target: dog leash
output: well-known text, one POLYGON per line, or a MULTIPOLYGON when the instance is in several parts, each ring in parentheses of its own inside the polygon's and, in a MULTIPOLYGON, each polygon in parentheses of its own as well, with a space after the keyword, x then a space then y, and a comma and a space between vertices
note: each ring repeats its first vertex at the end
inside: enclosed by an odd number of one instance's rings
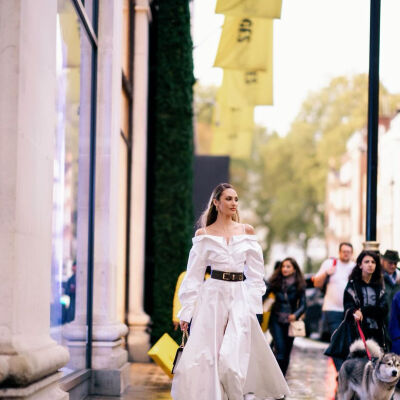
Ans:
POLYGON ((363 332, 360 325, 360 323, 358 320, 356 321, 359 334, 362 340, 365 347, 366 352, 369 360, 371 361, 371 355, 367 347, 366 340, 363 332))

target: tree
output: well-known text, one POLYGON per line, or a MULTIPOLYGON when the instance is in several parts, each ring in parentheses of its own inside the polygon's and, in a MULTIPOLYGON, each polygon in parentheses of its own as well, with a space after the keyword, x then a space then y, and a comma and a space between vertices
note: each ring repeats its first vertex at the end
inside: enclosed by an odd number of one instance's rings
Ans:
MULTIPOLYGON (((354 132, 365 127, 367 121, 368 77, 365 73, 351 77, 342 76, 332 79, 328 86, 308 95, 287 134, 283 137, 262 127, 256 127, 254 138, 252 158, 245 160, 231 160, 231 181, 240 194, 241 208, 245 210, 246 220, 256 226, 258 230, 265 233, 264 256, 267 258, 272 245, 276 243, 299 243, 306 253, 310 238, 323 237, 324 231, 324 208, 328 165, 339 165, 341 157, 345 151, 347 140, 354 132)), ((216 89, 211 87, 197 87, 196 92, 196 100, 197 120, 206 125, 210 124, 216 89)), ((380 113, 386 115, 392 115, 400 103, 400 95, 390 94, 381 84, 380 91, 380 113)), ((206 130, 202 125, 203 138, 207 137, 206 130)))
POLYGON ((212 124, 212 116, 216 101, 217 87, 212 85, 206 86, 197 83, 194 87, 194 105, 196 120, 198 122, 210 125, 212 124))
MULTIPOLYGON (((314 237, 323 237, 324 225, 324 208, 328 163, 339 165, 341 155, 344 153, 347 140, 353 133, 366 125, 367 113, 368 75, 359 75, 352 77, 342 77, 334 78, 327 87, 309 95, 304 102, 287 135, 283 137, 273 133, 263 137, 258 136, 254 151, 253 159, 240 166, 233 162, 234 176, 238 170, 241 180, 235 183, 243 194, 245 205, 255 211, 254 224, 260 227, 267 227, 267 238, 266 255, 274 242, 288 243, 295 242, 301 245, 306 253, 309 240, 314 237), (247 177, 241 176, 243 170, 247 170, 247 177), (255 182, 248 177, 256 176, 255 182)), ((381 85, 381 112, 393 113, 399 101, 399 95, 391 95, 381 85)))

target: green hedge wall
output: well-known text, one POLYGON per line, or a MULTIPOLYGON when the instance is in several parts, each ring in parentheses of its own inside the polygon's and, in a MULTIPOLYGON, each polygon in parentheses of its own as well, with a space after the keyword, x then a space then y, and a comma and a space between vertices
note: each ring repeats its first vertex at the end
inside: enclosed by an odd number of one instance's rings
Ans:
POLYGON ((151 161, 152 178, 149 203, 152 211, 148 215, 151 219, 151 233, 149 237, 153 269, 151 286, 152 306, 151 318, 153 322, 151 336, 153 344, 163 333, 167 332, 177 339, 179 334, 172 329, 172 302, 177 277, 186 266, 193 228, 192 186, 193 142, 193 112, 192 107, 193 95, 192 88, 194 84, 189 4, 189 0, 155 0, 152 5, 154 24, 152 31, 152 63, 150 75, 152 89, 149 93, 152 97, 150 114, 152 130, 152 152, 151 161))

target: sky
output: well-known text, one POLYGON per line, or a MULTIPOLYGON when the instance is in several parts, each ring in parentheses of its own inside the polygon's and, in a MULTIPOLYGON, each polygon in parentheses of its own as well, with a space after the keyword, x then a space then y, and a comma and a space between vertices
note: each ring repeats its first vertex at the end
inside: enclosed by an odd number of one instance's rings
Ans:
MULTIPOLYGON (((314 92, 327 86, 332 78, 343 75, 349 76, 360 73, 368 73, 369 65, 369 48, 370 0, 283 0, 281 19, 274 22, 274 106, 255 107, 255 122, 267 127, 269 131, 276 131, 281 135, 285 135, 309 92, 314 92)), ((216 0, 195 0, 192 6, 193 16, 193 31, 195 76, 202 85, 220 85, 222 81, 222 69, 213 67, 223 23, 224 17, 214 13, 216 0)), ((384 86, 392 93, 400 93, 400 0, 382 0, 381 11, 380 78, 384 86)))

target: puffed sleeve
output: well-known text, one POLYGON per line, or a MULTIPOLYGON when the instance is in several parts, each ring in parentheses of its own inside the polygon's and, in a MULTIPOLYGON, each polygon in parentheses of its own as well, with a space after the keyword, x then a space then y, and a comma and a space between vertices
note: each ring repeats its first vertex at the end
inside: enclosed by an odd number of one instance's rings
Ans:
POLYGON ((264 272, 265 274, 262 248, 256 240, 252 240, 250 248, 247 252, 246 257, 246 263, 244 273, 246 277, 245 283, 248 289, 250 308, 255 314, 263 314, 262 297, 266 290, 266 286, 264 280, 264 272))
POLYGON ((179 290, 179 297, 182 307, 178 314, 178 318, 182 321, 189 322, 191 321, 202 284, 203 284, 206 267, 206 263, 202 251, 202 247, 199 241, 194 243, 192 249, 190 250, 186 274, 179 290))

